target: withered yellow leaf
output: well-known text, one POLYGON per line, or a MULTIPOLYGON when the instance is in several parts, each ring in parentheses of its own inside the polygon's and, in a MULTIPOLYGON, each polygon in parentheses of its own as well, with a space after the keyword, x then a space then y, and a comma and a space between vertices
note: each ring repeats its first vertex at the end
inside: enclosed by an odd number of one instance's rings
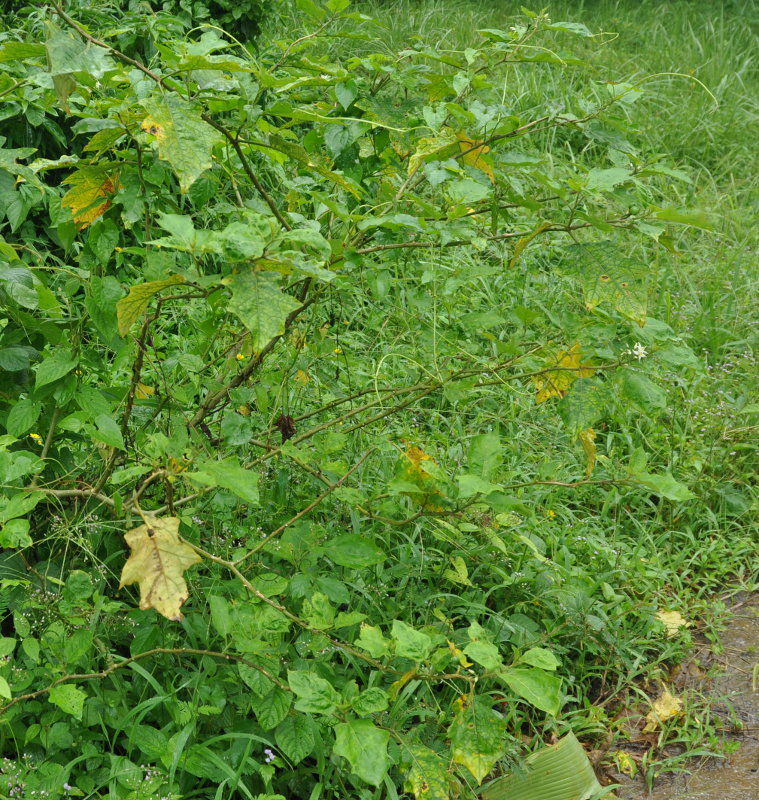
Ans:
POLYGON ((463 133, 458 133, 457 136, 461 153, 463 153, 461 160, 468 165, 480 170, 485 173, 491 182, 495 182, 493 169, 491 164, 482 157, 491 149, 481 140, 476 140, 469 137, 463 133))
POLYGON ((119 189, 118 173, 102 167, 90 166, 80 169, 65 178, 62 182, 71 186, 61 199, 61 205, 70 208, 74 222, 79 230, 88 226, 104 213, 111 205, 111 196, 119 189))
POLYGON ((668 637, 673 637, 677 635, 681 627, 691 627, 693 623, 686 621, 678 611, 658 611, 655 617, 664 624, 666 631, 668 637))
POLYGON ((131 550, 131 554, 123 568, 119 588, 137 582, 140 588, 140 610, 152 608, 172 621, 179 621, 183 618, 180 609, 189 594, 183 575, 184 571, 202 560, 193 548, 179 538, 180 519, 172 517, 157 518, 126 533, 125 538, 131 550))
POLYGON ((537 390, 536 403, 542 403, 553 397, 564 397, 574 381, 579 378, 591 377, 594 372, 592 367, 581 364, 581 349, 579 343, 575 343, 570 349, 559 351, 555 357, 546 361, 547 366, 556 367, 557 369, 550 369, 532 378, 534 384, 537 390))
POLYGON ((586 456, 587 462, 585 475, 588 479, 593 471, 596 461, 596 456, 597 450, 595 442, 596 434, 593 428, 590 427, 579 432, 578 437, 586 456))
POLYGON ((682 712, 682 700, 669 692, 669 690, 665 690, 652 704, 652 709, 646 716, 647 723, 643 729, 643 733, 654 732, 663 723, 682 712))
POLYGON ((148 385, 138 382, 135 387, 135 397, 138 399, 146 399, 151 396, 155 393, 155 389, 148 385))

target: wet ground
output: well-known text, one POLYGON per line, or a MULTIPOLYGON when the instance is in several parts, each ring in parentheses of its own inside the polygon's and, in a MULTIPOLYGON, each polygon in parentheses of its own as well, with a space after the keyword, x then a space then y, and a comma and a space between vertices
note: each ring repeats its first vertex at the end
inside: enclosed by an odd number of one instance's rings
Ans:
POLYGON ((689 773, 659 780, 650 794, 637 782, 617 791, 617 795, 625 800, 759 800, 759 678, 759 594, 741 600, 737 598, 720 639, 724 650, 717 659, 725 671, 705 690, 713 697, 718 698, 714 711, 724 720, 726 728, 742 728, 740 733, 731 734, 731 738, 740 743, 740 747, 725 759, 711 759, 694 762, 689 773))

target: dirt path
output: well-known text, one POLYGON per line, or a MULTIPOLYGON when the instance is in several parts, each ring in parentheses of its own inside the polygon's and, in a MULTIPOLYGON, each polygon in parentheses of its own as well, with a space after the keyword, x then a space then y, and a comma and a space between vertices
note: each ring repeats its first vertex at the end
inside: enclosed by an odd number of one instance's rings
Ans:
MULTIPOLYGON (((759 800, 759 686, 755 692, 752 685, 759 677, 754 671, 759 661, 759 595, 753 595, 734 611, 721 638, 726 666, 725 672, 714 684, 712 692, 715 697, 727 697, 735 712, 735 717, 743 726, 743 733, 737 740, 741 742, 741 748, 724 760, 711 759, 694 767, 692 772, 669 779, 660 780, 650 795, 637 784, 618 791, 619 797, 628 800, 759 800)), ((726 719, 732 719, 727 706, 723 704, 714 708, 717 713, 723 712, 726 719)))

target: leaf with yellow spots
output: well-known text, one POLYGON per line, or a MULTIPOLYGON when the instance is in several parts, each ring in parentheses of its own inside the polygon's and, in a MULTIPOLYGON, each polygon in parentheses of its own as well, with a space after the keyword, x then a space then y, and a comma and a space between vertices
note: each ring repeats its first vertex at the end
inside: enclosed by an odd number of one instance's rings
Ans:
POLYGON ((295 381, 302 384, 302 385, 306 385, 310 380, 310 378, 307 373, 303 369, 298 369, 295 376, 295 381))
POLYGON ((141 124, 142 130, 154 137, 160 159, 168 162, 179 180, 181 193, 185 193, 200 175, 212 166, 212 148, 222 139, 215 129, 202 119, 200 106, 182 99, 175 94, 167 94, 148 98, 141 102, 147 113, 141 124))
POLYGON ((150 397, 155 394, 155 389, 152 387, 140 382, 138 382, 135 387, 135 399, 146 399, 150 397))
POLYGON ((403 761, 410 762, 410 766, 406 779, 404 788, 413 794, 416 800, 449 800, 453 790, 458 788, 456 779, 448 772, 445 761, 433 751, 420 744, 407 745, 403 761))
POLYGON ((595 371, 590 366, 581 364, 581 349, 579 343, 575 343, 570 349, 559 351, 554 358, 547 359, 546 365, 557 369, 549 369, 533 377, 532 380, 537 390, 536 403, 542 403, 553 397, 564 397, 575 380, 592 376, 595 371))
POLYGON ((637 765, 632 755, 622 750, 617 750, 613 755, 620 772, 629 776, 630 777, 634 777, 638 770, 637 765))
POLYGON ((407 496, 417 503, 425 510, 437 512, 444 510, 444 497, 439 487, 440 483, 446 481, 446 476, 432 457, 419 448, 411 445, 402 455, 394 478, 389 487, 398 493, 407 496))
POLYGON ((80 169, 65 178, 62 183, 72 186, 61 198, 61 206, 70 208, 75 225, 81 230, 88 226, 104 213, 111 206, 111 196, 118 190, 118 172, 102 167, 88 166, 80 169))
POLYGON ((490 148, 484 144, 482 140, 476 140, 469 137, 463 133, 458 133, 457 136, 461 153, 462 153, 461 160, 466 164, 480 170, 485 173, 493 184, 495 181, 492 165, 483 156, 489 152, 490 148))
POLYGON ((682 709, 682 700, 669 692, 669 690, 665 690, 652 704, 652 709, 646 716, 647 723, 643 729, 644 733, 654 732, 665 722, 681 713, 682 709))
POLYGON ((183 575, 188 568, 202 561, 196 551, 179 537, 180 519, 172 517, 156 518, 126 533, 125 538, 131 550, 131 555, 123 567, 119 588, 138 582, 140 589, 140 609, 145 610, 152 608, 172 621, 181 621, 182 615, 180 609, 189 594, 183 575))
POLYGON ((468 661, 463 651, 456 646, 452 641, 448 640, 448 646, 452 656, 456 659, 461 666, 466 669, 472 666, 472 662, 468 661))
POLYGON ((424 162, 444 159, 453 155, 457 152, 461 152, 456 134, 451 129, 446 129, 435 135, 418 139, 415 152, 410 156, 408 164, 408 175, 415 173, 424 162))
POLYGON ((579 432, 578 437, 586 456, 587 462, 585 474, 586 478, 590 477, 595 466, 597 450, 595 442, 596 434, 593 428, 591 427, 579 432))
POLYGON ((506 723, 503 717, 492 708, 492 700, 485 696, 476 696, 456 717, 448 731, 451 742, 453 761, 463 766, 472 774, 479 785, 491 771, 496 763, 505 754, 505 744, 506 723))
POLYGON ((579 279, 582 286, 586 308, 591 310, 602 304, 608 304, 625 316, 643 326, 646 319, 649 269, 640 260, 627 255, 611 242, 603 241, 586 244, 578 244, 568 247, 569 272, 579 279))

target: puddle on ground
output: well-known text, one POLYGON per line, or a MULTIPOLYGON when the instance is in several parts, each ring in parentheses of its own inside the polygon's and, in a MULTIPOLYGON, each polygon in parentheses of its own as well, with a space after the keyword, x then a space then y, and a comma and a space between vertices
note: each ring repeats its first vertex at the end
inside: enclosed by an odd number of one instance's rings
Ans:
POLYGON ((617 790, 617 795, 625 800, 759 800, 759 690, 752 691, 753 670, 759 661, 759 595, 753 595, 736 605, 721 636, 724 652, 719 660, 724 664, 724 672, 715 682, 709 693, 718 698, 725 697, 735 711, 734 718, 725 703, 718 704, 714 710, 730 725, 733 720, 740 720, 743 732, 732 737, 742 745, 725 759, 709 759, 702 762, 695 761, 689 773, 659 779, 650 795, 638 782, 617 790))

